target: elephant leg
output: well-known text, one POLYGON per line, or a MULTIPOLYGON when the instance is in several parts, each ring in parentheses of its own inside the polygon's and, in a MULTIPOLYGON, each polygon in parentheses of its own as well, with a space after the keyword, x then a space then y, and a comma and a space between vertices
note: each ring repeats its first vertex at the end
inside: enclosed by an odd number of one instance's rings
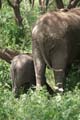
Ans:
POLYGON ((46 80, 45 75, 46 65, 43 59, 43 58, 40 53, 39 49, 35 48, 33 50, 33 58, 35 71, 36 81, 36 86, 39 87, 45 84, 46 80))
POLYGON ((55 80, 56 88, 55 86, 56 90, 58 90, 62 92, 63 92, 63 80, 65 76, 65 74, 64 69, 55 69, 54 72, 55 80))
POLYGON ((19 95, 19 89, 16 85, 15 83, 12 87, 12 90, 15 97, 18 97, 19 95))
POLYGON ((53 61, 52 62, 52 66, 54 73, 55 82, 56 86, 56 90, 57 88, 58 90, 63 92, 63 80, 65 77, 66 61, 67 59, 66 53, 61 51, 60 53, 60 51, 54 54, 52 59, 53 61))

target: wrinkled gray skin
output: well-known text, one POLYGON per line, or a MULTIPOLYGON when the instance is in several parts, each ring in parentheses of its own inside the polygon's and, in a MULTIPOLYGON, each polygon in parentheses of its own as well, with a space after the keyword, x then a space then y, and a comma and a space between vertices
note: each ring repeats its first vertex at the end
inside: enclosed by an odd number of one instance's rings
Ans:
POLYGON ((23 87, 27 89, 28 89, 33 85, 35 85, 35 77, 34 66, 32 56, 29 54, 22 54, 15 56, 12 61, 11 64, 11 78, 13 83, 12 84, 13 91, 16 97, 19 93, 19 91, 21 87, 23 87))
MULTIPOLYGON (((18 56, 14 57, 11 63, 11 68, 10 66, 11 69, 10 74, 12 81, 12 86, 13 92, 16 98, 17 97, 19 96, 19 91, 21 87, 25 89, 26 90, 27 90, 34 85, 36 85, 35 71, 34 68, 33 59, 31 54, 19 54, 21 55, 16 55, 18 56)), ((51 94, 52 94, 52 90, 48 84, 46 83, 45 83, 47 87, 48 92, 51 94)))
POLYGON ((55 79, 56 86, 56 90, 63 92, 63 80, 65 77, 66 71, 67 73, 68 66, 70 66, 72 62, 73 62, 77 59, 80 59, 80 10, 79 8, 75 8, 65 12, 59 11, 54 12, 50 12, 45 14, 39 18, 39 19, 36 23, 32 31, 32 50, 34 63, 35 67, 36 79, 36 83, 37 87, 41 87, 40 86, 45 84, 45 73, 46 65, 53 70, 55 79))

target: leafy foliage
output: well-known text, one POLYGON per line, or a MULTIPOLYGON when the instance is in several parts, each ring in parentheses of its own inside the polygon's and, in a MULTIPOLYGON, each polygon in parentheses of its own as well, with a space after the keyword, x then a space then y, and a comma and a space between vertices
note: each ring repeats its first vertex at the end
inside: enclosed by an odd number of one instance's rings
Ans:
POLYGON ((40 90, 42 91, 37 91, 33 92, 31 89, 28 94, 25 94, 21 95, 20 99, 15 99, 10 91, 6 90, 7 89, 3 90, 1 87, 0 92, 0 97, 1 95, 0 104, 0 119, 3 120, 3 119, 8 120, 76 120, 74 119, 79 120, 80 118, 80 90, 75 89, 73 93, 71 92, 66 93, 63 95, 57 94, 56 96, 52 97, 51 98, 45 90, 46 89, 40 90))

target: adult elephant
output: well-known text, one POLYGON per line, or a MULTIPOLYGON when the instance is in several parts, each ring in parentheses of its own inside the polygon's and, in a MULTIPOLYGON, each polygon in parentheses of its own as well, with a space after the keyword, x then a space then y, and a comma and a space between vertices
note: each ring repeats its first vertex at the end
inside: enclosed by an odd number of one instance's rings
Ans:
POLYGON ((77 59, 79 59, 80 55, 80 10, 79 8, 75 8, 65 12, 60 11, 50 12, 45 14, 39 18, 34 27, 32 31, 32 50, 34 63, 36 76, 36 86, 39 87, 45 84, 46 79, 45 78, 45 73, 46 65, 54 71, 54 74, 56 86, 56 90, 64 92, 63 91, 63 79, 65 78, 65 74, 67 71, 68 66, 77 59))

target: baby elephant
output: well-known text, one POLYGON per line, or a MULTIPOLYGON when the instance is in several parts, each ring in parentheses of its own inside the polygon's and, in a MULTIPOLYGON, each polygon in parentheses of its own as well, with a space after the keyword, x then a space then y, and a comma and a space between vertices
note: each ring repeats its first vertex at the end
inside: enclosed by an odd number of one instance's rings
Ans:
POLYGON ((12 82, 12 85, 13 92, 15 95, 16 98, 19 94, 19 91, 21 87, 25 89, 25 88, 28 89, 33 85, 35 85, 36 80, 35 79, 35 75, 33 61, 31 54, 20 54, 16 56, 15 56, 12 61, 11 64, 11 72, 10 73, 13 84, 12 82))

